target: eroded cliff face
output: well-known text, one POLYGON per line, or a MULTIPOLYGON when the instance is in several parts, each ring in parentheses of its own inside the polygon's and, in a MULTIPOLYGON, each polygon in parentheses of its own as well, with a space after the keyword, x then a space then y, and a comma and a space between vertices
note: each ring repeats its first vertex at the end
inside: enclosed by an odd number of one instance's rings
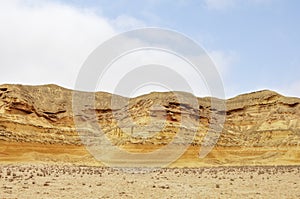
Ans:
POLYGON ((26 162, 31 161, 76 163, 86 165, 99 165, 98 161, 85 149, 81 138, 86 137, 96 138, 100 134, 91 127, 91 122, 95 122, 112 144, 116 145, 126 150, 143 153, 156 150, 174 141, 180 131, 185 135, 174 143, 180 145, 192 140, 190 146, 184 155, 173 164, 173 166, 193 166, 191 167, 218 165, 270 165, 279 164, 283 165, 300 164, 300 99, 285 97, 271 91, 263 91, 241 95, 226 101, 208 98, 196 98, 190 94, 181 92, 165 93, 152 93, 131 99, 102 92, 93 94, 82 92, 75 92, 55 85, 33 86, 11 85, 0 85, 0 163, 7 162, 26 162), (223 129, 213 150, 203 159, 199 159, 199 152, 204 145, 214 145, 214 137, 207 135, 216 134, 215 129, 223 129), (77 101, 73 102, 75 94, 79 94, 77 101), (89 98, 95 99, 86 104, 89 98), (204 143, 203 138, 208 138, 204 143))
POLYGON ((276 147, 285 146, 298 146, 300 143, 300 104, 299 106, 300 99, 296 98, 289 98, 270 91, 262 91, 253 93, 241 95, 227 101, 226 123, 224 128, 224 132, 220 140, 220 144, 227 146, 227 145, 246 146, 261 146, 259 147, 270 146, 276 147))
MULTIPOLYGON (((210 123, 217 117, 225 117, 225 123, 221 124, 223 129, 216 146, 223 147, 277 147, 296 146, 300 145, 300 99, 285 97, 271 91, 262 91, 241 95, 225 101, 226 109, 219 109, 218 106, 212 107, 210 98, 197 98, 198 102, 197 107, 192 106, 188 103, 190 99, 195 99, 188 93, 179 93, 186 99, 180 104, 174 93, 152 93, 131 99, 119 96, 113 96, 109 93, 99 92, 95 94, 95 104, 85 106, 81 111, 85 115, 77 115, 73 113, 72 101, 73 91, 55 85, 33 86, 11 85, 0 85, 0 140, 8 142, 35 143, 71 145, 83 145, 77 131, 83 130, 74 126, 74 117, 79 121, 89 123, 89 115, 94 115, 100 127, 113 144, 121 146, 131 144, 164 145, 168 144, 180 130, 188 134, 195 134, 192 145, 203 145, 203 139, 208 131, 210 123)), ((222 103, 222 100, 215 99, 215 104, 222 103)), ((179 140, 177 144, 182 144, 183 140, 179 140)))

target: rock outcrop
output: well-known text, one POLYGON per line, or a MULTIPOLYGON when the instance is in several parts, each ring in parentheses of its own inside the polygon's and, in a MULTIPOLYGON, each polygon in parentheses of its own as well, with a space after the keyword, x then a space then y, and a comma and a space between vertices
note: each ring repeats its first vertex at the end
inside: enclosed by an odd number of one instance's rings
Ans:
MULTIPOLYGON (((73 121, 79 121, 89 123, 89 119, 95 119, 106 136, 113 144, 118 146, 135 145, 159 146, 169 144, 180 129, 188 134, 195 134, 191 146, 200 146, 204 144, 203 139, 211 128, 210 124, 216 122, 218 117, 225 118, 225 123, 221 122, 222 131, 215 147, 232 148, 267 148, 280 149, 288 147, 298 148, 300 144, 300 98, 285 97, 275 92, 267 90, 240 95, 234 98, 226 100, 213 99, 214 107, 211 98, 194 98, 191 94, 179 92, 175 93, 152 93, 131 99, 103 92, 95 92, 95 104, 83 106, 80 111, 85 114, 79 115, 73 111, 73 91, 54 85, 33 86, 13 85, 0 85, 0 141, 7 143, 29 143, 74 146, 83 146, 78 132, 82 130, 73 121), (197 99, 197 106, 188 103, 190 99, 197 99), (177 94, 184 97, 184 103, 176 98, 177 94), (218 108, 219 103, 224 103, 224 107, 218 108), (95 116, 90 118, 89 115, 95 116)), ((181 144, 185 140, 179 140, 177 144, 181 144)))

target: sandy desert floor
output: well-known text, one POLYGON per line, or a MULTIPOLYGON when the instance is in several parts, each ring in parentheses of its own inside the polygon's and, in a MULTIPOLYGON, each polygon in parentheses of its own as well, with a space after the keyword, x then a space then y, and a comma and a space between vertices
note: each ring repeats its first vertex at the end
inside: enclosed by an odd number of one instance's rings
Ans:
POLYGON ((0 198, 143 198, 250 198, 300 198, 300 167, 286 166, 278 167, 228 167, 185 169, 159 169, 150 171, 138 169, 118 169, 99 167, 86 167, 66 165, 50 165, 24 164, 22 165, 0 165, 0 198))

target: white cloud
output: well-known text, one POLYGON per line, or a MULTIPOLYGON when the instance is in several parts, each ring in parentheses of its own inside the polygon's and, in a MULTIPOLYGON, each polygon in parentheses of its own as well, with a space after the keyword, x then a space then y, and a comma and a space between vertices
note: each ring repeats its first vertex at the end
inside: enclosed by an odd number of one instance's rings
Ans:
POLYGON ((119 30, 121 31, 134 29, 138 28, 142 28, 146 26, 144 22, 133 17, 126 15, 120 15, 115 19, 111 21, 114 26, 115 27, 119 30))
POLYGON ((89 10, 85 10, 57 3, 53 3, 45 1, 20 1, 14 0, 12 1, 0 1, 0 63, 1 70, 0 83, 12 83, 35 84, 55 83, 67 87, 72 88, 74 84, 79 68, 91 51, 103 41, 115 34, 114 27, 110 24, 108 19, 97 15, 89 10))

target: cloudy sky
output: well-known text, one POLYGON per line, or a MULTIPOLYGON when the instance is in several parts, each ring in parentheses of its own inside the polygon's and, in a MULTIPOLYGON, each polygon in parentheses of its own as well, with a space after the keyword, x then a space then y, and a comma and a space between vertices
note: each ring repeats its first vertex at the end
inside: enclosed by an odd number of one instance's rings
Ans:
POLYGON ((294 0, 180 0, 150 0, 146 1, 132 0, 27 0, 2 0, 0 4, 0 83, 43 84, 54 83, 69 88, 73 88, 79 71, 82 65, 92 51, 103 42, 115 35, 133 29, 147 27, 160 27, 177 31, 191 38, 204 48, 215 63, 222 78, 227 99, 241 93, 263 89, 270 89, 286 95, 300 97, 300 36, 299 15, 300 1, 294 0))

